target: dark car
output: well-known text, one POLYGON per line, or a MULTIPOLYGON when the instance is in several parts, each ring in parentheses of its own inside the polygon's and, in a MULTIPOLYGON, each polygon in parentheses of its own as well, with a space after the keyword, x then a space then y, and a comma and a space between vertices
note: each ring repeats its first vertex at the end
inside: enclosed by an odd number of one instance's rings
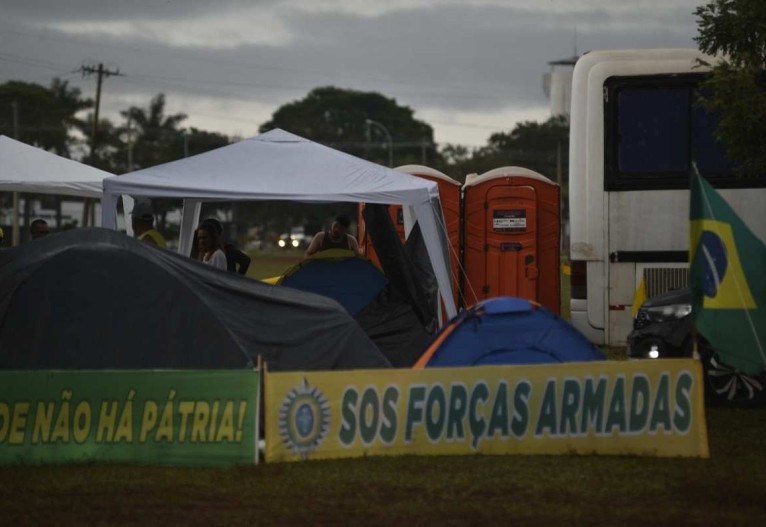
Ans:
MULTIPOLYGON (((627 344, 628 357, 638 359, 649 359, 693 356, 695 330, 692 315, 692 299, 691 290, 687 288, 673 291, 651 298, 642 304, 634 319, 632 332, 628 335, 627 344)), ((723 363, 716 350, 697 333, 697 350, 704 369, 705 391, 707 403, 741 407, 758 407, 766 405, 766 370, 753 377, 723 363)))

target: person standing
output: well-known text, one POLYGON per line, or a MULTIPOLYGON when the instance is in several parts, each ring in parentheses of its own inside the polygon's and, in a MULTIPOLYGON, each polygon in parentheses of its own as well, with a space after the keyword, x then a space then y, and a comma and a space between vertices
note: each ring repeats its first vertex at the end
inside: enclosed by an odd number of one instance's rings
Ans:
POLYGON ((166 243, 164 238, 154 227, 154 216, 152 208, 148 203, 136 203, 131 212, 131 222, 135 237, 139 240, 162 248, 166 248, 166 243))
POLYGON ((224 253, 220 246, 220 239, 216 227, 210 223, 203 222, 198 226, 197 235, 198 259, 204 263, 223 270, 227 270, 227 261, 224 253))
POLYGON ((341 214, 336 217, 329 230, 320 232, 315 235, 305 252, 306 257, 312 255, 320 251, 324 251, 330 249, 341 249, 350 250, 359 256, 361 253, 356 238, 348 233, 351 221, 348 215, 341 214))
POLYGON ((211 217, 202 221, 202 224, 210 224, 215 228, 218 236, 219 242, 223 249, 227 262, 227 270, 237 273, 244 276, 246 274, 251 262, 251 258, 245 253, 237 248, 233 243, 224 241, 223 232, 223 226, 220 221, 211 217))

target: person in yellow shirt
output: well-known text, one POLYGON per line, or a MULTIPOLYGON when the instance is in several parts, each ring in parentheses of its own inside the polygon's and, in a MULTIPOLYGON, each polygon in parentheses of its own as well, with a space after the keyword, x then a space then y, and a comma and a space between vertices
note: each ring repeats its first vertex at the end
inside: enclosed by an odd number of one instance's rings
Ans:
POLYGON ((148 203, 136 203, 131 213, 132 229, 133 227, 134 235, 138 240, 163 248, 167 247, 164 237, 154 227, 154 216, 152 208, 148 203))

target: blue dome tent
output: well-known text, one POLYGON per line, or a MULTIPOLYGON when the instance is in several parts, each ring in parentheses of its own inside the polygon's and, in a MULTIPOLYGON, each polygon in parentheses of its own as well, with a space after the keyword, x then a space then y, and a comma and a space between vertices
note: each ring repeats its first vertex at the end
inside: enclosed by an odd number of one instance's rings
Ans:
POLYGON ((414 368, 506 364, 535 364, 598 360, 605 359, 600 350, 568 323, 543 307, 524 299, 511 297, 499 297, 483 301, 464 311, 443 327, 417 362, 414 368))
POLYGON ((382 271, 369 261, 360 257, 356 257, 351 251, 339 249, 325 250, 309 257, 289 268, 277 283, 284 286, 329 297, 343 306, 350 315, 355 316, 376 298, 386 285, 386 279, 382 271))

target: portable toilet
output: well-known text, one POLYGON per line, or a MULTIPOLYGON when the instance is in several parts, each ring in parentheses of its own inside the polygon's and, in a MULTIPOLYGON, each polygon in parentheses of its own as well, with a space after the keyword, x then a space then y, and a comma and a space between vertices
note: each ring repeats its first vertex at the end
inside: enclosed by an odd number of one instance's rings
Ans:
MULTIPOLYGON (((375 251, 372 241, 369 236, 366 227, 363 214, 366 203, 360 203, 358 209, 358 216, 357 220, 358 230, 358 243, 361 253, 373 262, 376 266, 380 267, 380 261, 375 251)), ((388 209, 391 220, 397 233, 403 242, 405 238, 404 227, 404 223, 402 215, 402 207, 399 205, 389 205, 388 209)))
MULTIPOLYGON (((457 304, 459 265, 460 200, 461 184, 440 171, 421 165, 405 165, 393 169, 402 172, 438 183, 440 200, 446 225, 446 229, 450 247, 450 262, 453 290, 457 304)), ((360 204, 358 221, 359 229, 359 245, 363 253, 375 263, 380 264, 377 256, 366 232, 362 215, 364 204, 360 204)), ((404 215, 401 205, 390 205, 389 215, 403 243, 405 239, 404 215)))
POLYGON ((463 234, 462 257, 464 273, 461 277, 461 289, 468 306, 486 299, 501 296, 514 296, 538 302, 557 315, 560 311, 560 206, 560 189, 558 185, 537 172, 519 167, 501 167, 480 175, 470 174, 463 187, 463 234))

